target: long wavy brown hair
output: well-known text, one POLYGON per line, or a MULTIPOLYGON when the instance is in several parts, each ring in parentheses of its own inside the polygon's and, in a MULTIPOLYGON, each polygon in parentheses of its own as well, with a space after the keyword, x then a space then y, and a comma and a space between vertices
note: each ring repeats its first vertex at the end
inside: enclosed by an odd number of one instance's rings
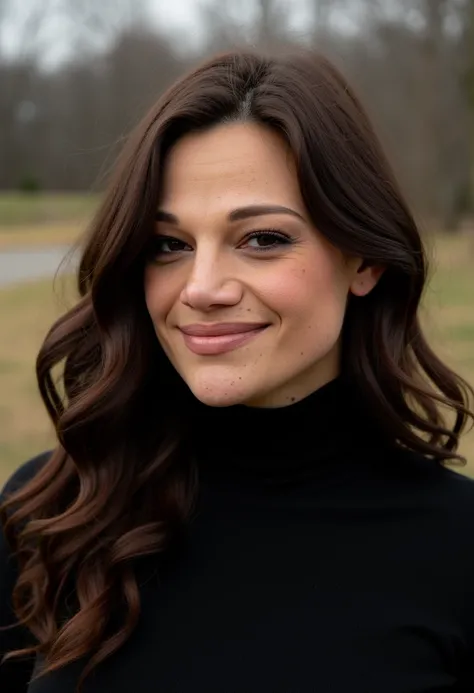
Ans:
POLYGON ((468 420, 471 388, 433 353, 420 327, 419 307, 427 277, 426 258, 419 232, 367 116, 345 78, 323 56, 303 51, 276 57, 245 51, 215 56, 186 75, 160 98, 129 138, 99 210, 86 237, 77 276, 80 297, 76 305, 52 326, 37 357, 37 377, 41 396, 57 432, 58 446, 34 477, 3 504, 3 527, 18 561, 19 575, 13 594, 16 616, 34 637, 35 647, 9 654, 40 653, 44 661, 43 674, 84 658, 83 676, 122 646, 136 625, 140 612, 140 595, 134 571, 138 557, 163 552, 191 515, 198 489, 198 477, 187 441, 183 403, 187 390, 160 348, 144 301, 143 272, 161 188, 162 170, 171 147, 181 136, 230 121, 253 121, 274 129, 286 139, 294 155, 304 202, 314 224, 337 248, 387 268, 377 286, 364 300, 349 300, 343 332, 342 369, 358 388, 361 397, 397 444, 433 459, 433 464, 462 459, 456 452, 460 435, 468 420), (76 598, 71 608, 69 598, 71 584, 76 598), (117 619, 117 603, 123 606, 123 616, 117 619), (66 594, 70 608, 66 616, 63 608, 66 594))

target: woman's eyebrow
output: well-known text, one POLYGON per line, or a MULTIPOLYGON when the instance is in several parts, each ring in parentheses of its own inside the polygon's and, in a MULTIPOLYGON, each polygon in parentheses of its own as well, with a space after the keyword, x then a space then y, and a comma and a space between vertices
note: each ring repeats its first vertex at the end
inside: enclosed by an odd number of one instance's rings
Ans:
MULTIPOLYGON (((304 221, 306 221, 300 213, 293 209, 279 205, 250 205, 237 208, 231 211, 228 216, 228 220, 231 222, 239 221, 256 216, 275 214, 285 214, 294 216, 304 221)), ((175 215, 164 210, 157 210, 155 217, 156 221, 160 221, 175 225, 179 225, 179 218, 175 215)))

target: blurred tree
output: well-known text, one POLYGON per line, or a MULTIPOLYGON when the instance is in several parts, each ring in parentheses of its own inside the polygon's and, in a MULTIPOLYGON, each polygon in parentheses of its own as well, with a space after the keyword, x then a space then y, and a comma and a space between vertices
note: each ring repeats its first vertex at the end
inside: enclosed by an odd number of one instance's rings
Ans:
POLYGON ((266 50, 283 49, 292 43, 292 39, 288 31, 289 21, 291 13, 291 5, 280 0, 243 0, 237 9, 233 0, 208 0, 201 4, 201 11, 207 27, 208 39, 205 52, 223 51, 238 46, 253 45, 266 50))
POLYGON ((322 52, 331 53, 331 46, 335 41, 335 37, 331 29, 330 23, 332 14, 339 4, 339 0, 308 0, 308 8, 310 12, 310 24, 309 37, 312 44, 322 52))
POLYGON ((182 70, 183 66, 176 57, 167 37, 149 28, 143 2, 116 0, 99 3, 86 0, 60 0, 49 17, 70 21, 70 40, 76 45, 72 59, 47 71, 39 66, 37 56, 26 59, 21 55, 0 66, 0 187, 14 187, 25 178, 34 178, 42 188, 65 189, 90 188, 106 170, 106 165, 114 156, 121 142, 151 103, 182 70))
POLYGON ((255 43, 266 50, 271 50, 282 46, 286 43, 290 43, 291 41, 288 31, 289 17, 288 5, 282 3, 275 0, 256 0, 257 19, 254 40, 255 43))
MULTIPOLYGON (((457 57, 459 50, 458 34, 454 29, 458 0, 357 0, 358 31, 350 37, 332 37, 329 51, 355 84, 371 114, 409 199, 426 224, 452 228, 456 226, 460 210, 459 204, 466 181, 468 162, 466 143, 467 119, 457 57)), ((352 0, 336 0, 339 11, 356 6, 352 0)))
POLYGON ((117 35, 103 62, 103 105, 108 111, 107 125, 118 138, 128 132, 145 111, 180 73, 184 66, 174 53, 170 41, 164 36, 143 26, 136 25, 117 35))
POLYGON ((76 54, 93 53, 103 53, 124 30, 136 26, 147 26, 149 22, 149 2, 145 0, 99 0, 59 0, 60 4, 59 10, 69 27, 69 33, 76 54))
POLYGON ((34 161, 35 157, 34 153, 38 146, 33 134, 37 113, 36 100, 35 96, 41 81, 38 66, 39 57, 47 44, 46 19, 55 4, 54 0, 45 0, 41 4, 31 0, 25 0, 21 6, 13 0, 0 0, 0 38, 5 39, 8 31, 15 25, 15 57, 8 56, 2 41, 0 44, 0 157, 2 164, 0 168, 0 187, 17 185, 24 177, 35 178, 39 180, 34 161))
POLYGON ((469 211, 474 218, 474 0, 468 0, 467 5, 467 12, 465 36, 465 47, 467 60, 466 83, 466 90, 469 113, 469 139, 470 161, 470 178, 469 211))

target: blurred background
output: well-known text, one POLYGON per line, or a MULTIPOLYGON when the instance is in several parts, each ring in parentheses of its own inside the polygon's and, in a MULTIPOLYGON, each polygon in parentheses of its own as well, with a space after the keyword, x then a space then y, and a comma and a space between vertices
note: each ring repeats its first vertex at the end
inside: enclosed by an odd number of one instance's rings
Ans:
MULTIPOLYGON (((81 234, 96 207, 113 161, 127 134, 164 89, 186 69, 213 52, 244 44, 282 50, 294 44, 313 46, 330 56, 349 78, 368 109, 419 222, 432 258, 432 277, 424 302, 423 321, 439 353, 472 383, 474 379, 474 0, 0 0, 0 485, 23 460, 52 446, 54 438, 36 388, 33 360, 51 322, 74 302, 74 284, 69 276, 75 260, 62 263, 53 286, 53 276, 70 246, 81 234)), ((461 450, 471 462, 460 471, 474 476, 474 433, 465 436, 461 450)))

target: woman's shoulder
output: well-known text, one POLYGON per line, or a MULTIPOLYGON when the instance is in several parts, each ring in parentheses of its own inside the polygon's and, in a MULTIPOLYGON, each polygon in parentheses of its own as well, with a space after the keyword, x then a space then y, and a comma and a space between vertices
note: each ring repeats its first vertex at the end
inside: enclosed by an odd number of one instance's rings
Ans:
MULTIPOLYGON (((8 478, 0 493, 0 506, 13 493, 29 482, 48 460, 52 451, 45 451, 26 461, 8 478)), ((10 550, 5 533, 3 530, 3 522, 6 517, 2 517, 0 523, 0 585, 3 584, 4 571, 9 572, 10 568, 8 559, 10 554, 10 550)))
POLYGON ((394 451, 393 461, 396 467, 403 472, 410 470, 410 475, 416 480, 435 487, 443 488, 449 495, 474 498, 474 460, 465 464, 457 461, 441 463, 417 452, 400 449, 394 451))
POLYGON ((0 492, 0 504, 9 495, 13 493, 31 480, 36 474, 46 463, 52 454, 52 450, 45 451, 29 459, 18 467, 7 480, 0 492))
POLYGON ((472 517, 474 523, 474 478, 469 476, 470 470, 463 467, 447 467, 440 465, 438 472, 441 484, 445 490, 445 497, 450 506, 459 508, 462 511, 467 510, 472 517))
POLYGON ((405 502, 411 507, 422 507, 431 508, 435 516, 460 520, 459 521, 474 534, 474 468, 468 464, 464 466, 459 462, 441 463, 415 452, 399 450, 394 456, 388 471, 388 479, 397 499, 399 492, 403 497, 405 502))
MULTIPOLYGON (((11 629, 11 627, 18 621, 12 605, 12 595, 18 575, 18 563, 0 522, 0 663, 5 653, 32 645, 31 635, 24 627, 11 629)), ((24 659, 13 662, 5 662, 0 665, 0 689, 11 691, 26 691, 32 672, 34 659, 24 659)), ((28 483, 48 460, 52 451, 47 451, 25 461, 9 478, 0 493, 0 505, 12 493, 28 483)))

